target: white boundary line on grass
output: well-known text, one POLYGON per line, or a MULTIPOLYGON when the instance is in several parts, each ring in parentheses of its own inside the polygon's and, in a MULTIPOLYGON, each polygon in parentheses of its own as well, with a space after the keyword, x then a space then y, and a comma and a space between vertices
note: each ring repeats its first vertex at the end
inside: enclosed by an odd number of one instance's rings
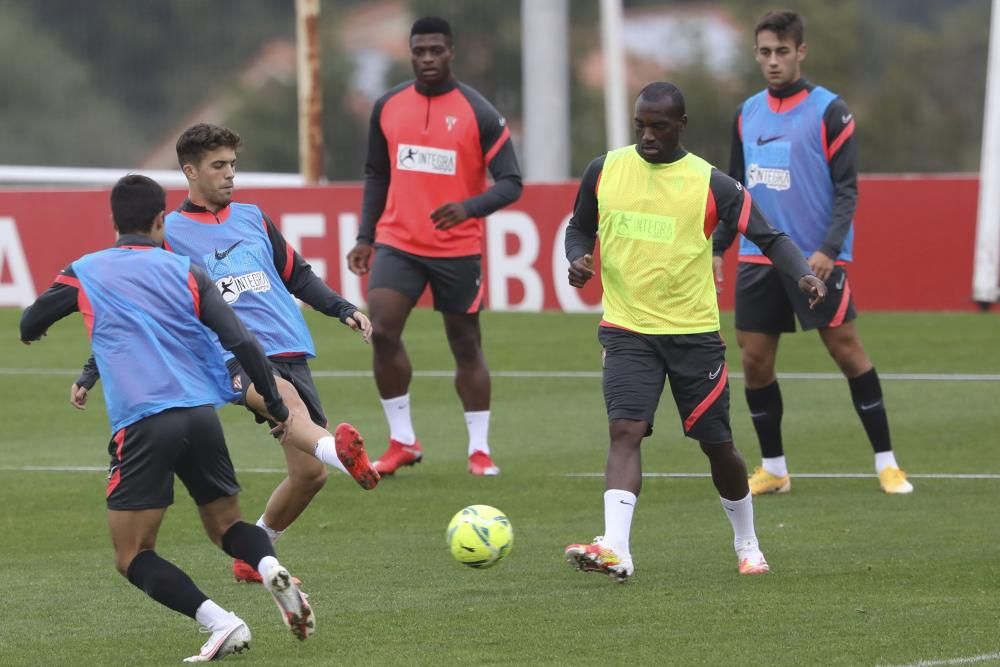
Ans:
MULTIPOLYGON (((1000 473, 935 473, 915 474, 907 473, 907 478, 922 479, 979 479, 1000 480, 1000 473)), ((794 478, 821 479, 834 479, 877 478, 878 474, 870 473, 794 473, 794 478)), ((645 478, 710 478, 710 473, 661 473, 654 472, 641 474, 645 478)), ((605 473, 601 472, 585 472, 583 473, 552 473, 552 476, 586 478, 603 477, 605 473)))
MULTIPOLYGON (((879 373, 880 379, 888 381, 985 382, 1000 382, 1000 374, 938 373, 879 373)), ((600 378, 602 374, 598 371, 545 371, 512 370, 508 371, 491 371, 492 377, 515 378, 600 378)), ((80 369, 11 368, 0 368, 0 375, 71 376, 76 377, 80 374, 80 369)), ((784 380, 843 380, 843 375, 839 373, 779 373, 778 378, 784 380)), ((362 371, 312 370, 313 377, 332 378, 341 378, 372 377, 372 371, 362 371)), ((441 378, 453 378, 454 370, 415 370, 412 374, 416 377, 441 378)), ((742 372, 733 372, 728 376, 736 379, 743 378, 742 372)))
MULTIPOLYGON (((100 466, 54 466, 26 465, 22 466, 0 465, 0 471, 9 472, 106 472, 108 468, 100 466)), ((977 479, 1000 480, 1000 473, 936 473, 908 474, 908 478, 921 479, 933 479, 966 480, 977 479)), ((826 479, 874 478, 878 475, 863 473, 796 473, 795 478, 826 479)), ((706 478, 711 476, 707 473, 657 473, 643 473, 643 477, 674 478, 706 478)), ((585 473, 551 473, 551 476, 578 478, 586 478, 603 477, 604 472, 587 472, 585 473)), ((285 468, 237 468, 238 473, 287 473, 285 468)))
MULTIPOLYGON (((98 472, 107 473, 107 466, 53 466, 31 465, 18 466, 8 465, 0 465, 0 472, 98 472)), ((236 468, 239 473, 287 473, 287 468, 236 468)))
POLYGON ((939 667, 955 665, 966 665, 995 660, 1000 660, 1000 652, 994 652, 975 656, 945 659, 927 660, 917 662, 891 666, 892 667, 939 667))

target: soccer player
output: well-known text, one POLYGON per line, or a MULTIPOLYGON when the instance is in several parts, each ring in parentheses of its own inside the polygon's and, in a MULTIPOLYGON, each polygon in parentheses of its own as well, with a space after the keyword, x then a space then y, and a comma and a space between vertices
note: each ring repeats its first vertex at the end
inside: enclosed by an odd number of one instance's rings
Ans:
POLYGON ((597 334, 603 349, 603 391, 609 422, 610 445, 605 474, 605 531, 591 544, 570 544, 565 551, 566 559, 579 570, 603 572, 623 583, 635 572, 630 549, 631 524, 642 481, 640 449, 643 438, 652 434, 654 415, 667 378, 686 436, 698 441, 709 461, 712 479, 732 527, 740 574, 758 574, 770 571, 756 538, 745 464, 734 444, 730 427, 728 375, 712 269, 712 230, 719 224, 752 238, 781 271, 815 304, 823 300, 826 287, 809 269, 794 242, 770 226, 741 185, 682 147, 680 139, 687 122, 683 93, 671 83, 657 82, 647 85, 636 99, 634 121, 636 144, 608 152, 586 167, 565 239, 570 285, 580 288, 594 276, 592 249, 600 237, 604 314, 597 334))
MULTIPOLYGON (((863 346, 854 322, 857 315, 846 268, 853 257, 853 217, 857 201, 857 153, 854 117, 844 101, 833 92, 802 79, 801 65, 807 54, 802 17, 792 11, 766 14, 755 28, 755 56, 769 87, 743 102, 735 118, 729 176, 745 184, 764 213, 776 228, 788 234, 807 255, 810 268, 827 285, 831 298, 813 310, 791 281, 783 278, 751 238, 741 238, 736 286, 735 325, 745 379, 745 394, 760 446, 763 462, 752 474, 750 484, 753 494, 784 493, 792 489, 780 430, 784 404, 774 368, 781 333, 795 333, 795 318, 803 330, 818 330, 821 340, 848 382, 852 399, 875 454, 875 468, 885 494, 911 494, 913 487, 897 464, 892 448, 886 409, 878 375, 863 346)), ((735 231, 720 226, 714 240, 716 281, 722 282, 722 255, 734 239, 735 231)))
POLYGON ((295 419, 283 402, 260 345, 225 302, 207 273, 187 258, 158 249, 164 233, 165 192, 155 181, 135 174, 118 180, 109 197, 119 239, 113 248, 87 255, 71 263, 20 319, 20 338, 27 344, 40 339, 55 322, 79 310, 89 331, 95 360, 104 380, 104 393, 113 435, 107 449, 111 457, 106 494, 109 526, 118 572, 156 601, 196 620, 212 633, 198 654, 184 661, 200 663, 249 649, 251 634, 245 622, 207 597, 182 570, 154 552, 157 534, 168 506, 172 504, 174 474, 181 479, 195 503, 209 538, 230 556, 254 563, 293 633, 302 640, 312 633, 316 623, 311 609, 287 570, 278 561, 265 530, 242 521, 238 497, 238 485, 215 408, 233 399, 231 381, 214 336, 240 363, 253 382, 283 438, 295 419))
POLYGON ((467 470, 474 475, 497 475, 500 471, 492 459, 488 439, 491 385, 489 372, 482 352, 479 312, 482 306, 481 258, 484 217, 517 200, 522 190, 520 172, 504 119, 484 97, 452 76, 451 65, 454 54, 451 28, 444 19, 426 16, 413 23, 410 39, 411 62, 416 79, 396 86, 376 102, 371 117, 365 175, 361 225, 356 245, 348 254, 349 269, 360 276, 371 269, 367 295, 373 327, 373 370, 390 432, 389 447, 374 465, 383 476, 420 461, 424 453, 411 421, 409 388, 413 369, 401 338, 406 319, 429 282, 435 309, 442 313, 446 335, 456 363, 455 387, 463 405, 469 437, 467 470), (486 189, 487 169, 496 182, 486 189))
MULTIPOLYGON (((199 123, 183 131, 176 144, 178 159, 189 184, 188 196, 179 209, 166 216, 164 248, 185 256, 208 272, 226 302, 230 304, 248 329, 257 336, 269 359, 281 396, 295 418, 283 448, 289 474, 273 492, 258 523, 275 542, 304 510, 326 482, 326 463, 349 473, 364 489, 373 489, 380 479, 365 451, 361 435, 349 424, 341 424, 332 436, 326 428, 327 422, 307 361, 316 354, 310 333, 293 295, 320 312, 337 318, 369 340, 372 325, 365 315, 322 282, 258 207, 232 201, 237 151, 243 140, 229 128, 199 123)), ((258 422, 275 421, 252 378, 245 373, 238 359, 225 355, 239 403, 255 414, 258 422)), ((232 570, 237 581, 261 582, 261 575, 249 564, 236 561, 232 570)), ((86 370, 73 388, 73 402, 78 405, 81 388, 92 386, 96 378, 86 370)))

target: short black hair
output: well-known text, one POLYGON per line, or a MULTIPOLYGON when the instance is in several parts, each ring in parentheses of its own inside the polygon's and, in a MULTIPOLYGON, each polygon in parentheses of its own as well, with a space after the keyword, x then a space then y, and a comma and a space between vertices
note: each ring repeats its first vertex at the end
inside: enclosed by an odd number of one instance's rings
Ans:
POLYGON ((163 187, 151 178, 137 174, 128 174, 117 181, 110 193, 112 216, 119 233, 147 233, 151 231, 155 217, 166 209, 166 196, 163 187))
POLYGON ((413 24, 410 33, 411 38, 416 35, 433 34, 441 34, 445 36, 450 44, 452 37, 452 30, 450 25, 445 19, 435 16, 428 16, 417 19, 413 24))
POLYGON ((682 92, 675 84, 660 81, 647 84, 640 92, 638 97, 650 102, 658 102, 663 100, 669 98, 678 118, 686 113, 686 106, 684 97, 682 92))
POLYGON ((179 163, 182 168, 186 164, 196 164, 204 154, 224 146, 237 150, 242 144, 242 140, 239 134, 228 128, 216 125, 204 123, 199 123, 185 130, 178 139, 176 145, 176 151, 179 163))
POLYGON ((791 38, 797 47, 803 43, 804 37, 805 22, 802 16, 792 11, 773 11, 764 15, 755 28, 754 34, 755 38, 761 31, 770 31, 775 33, 780 40, 791 38))

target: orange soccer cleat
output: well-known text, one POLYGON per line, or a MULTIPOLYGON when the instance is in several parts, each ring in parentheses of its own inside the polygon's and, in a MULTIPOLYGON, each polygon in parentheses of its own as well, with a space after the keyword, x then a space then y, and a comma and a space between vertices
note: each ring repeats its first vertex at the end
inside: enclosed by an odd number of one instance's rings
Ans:
POLYGON ((381 475, 392 475, 399 468, 405 466, 411 466, 421 461, 423 452, 418 439, 413 445, 405 445, 395 440, 390 439, 388 448, 374 464, 374 469, 381 475))
POLYGON ((380 475, 378 471, 372 464, 365 449, 363 436, 349 423, 342 423, 337 426, 334 434, 336 454, 350 474, 363 489, 368 490, 375 488, 380 480, 380 475))

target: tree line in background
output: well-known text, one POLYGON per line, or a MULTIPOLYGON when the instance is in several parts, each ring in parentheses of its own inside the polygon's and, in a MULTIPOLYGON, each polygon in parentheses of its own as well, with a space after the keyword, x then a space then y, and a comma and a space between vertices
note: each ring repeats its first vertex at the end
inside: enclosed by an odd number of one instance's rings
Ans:
MULTIPOLYGON (((156 3, 91 0, 83 4, 68 0, 0 0, 0 85, 5 99, 0 108, 0 164, 121 167, 135 164, 186 122, 208 100, 226 98, 226 117, 214 119, 240 130, 247 142, 240 161, 244 170, 297 171, 296 95, 293 80, 269 79, 263 87, 247 88, 235 75, 274 38, 294 39, 294 3, 283 0, 174 0, 156 3)), ((857 118, 861 169, 866 172, 974 171, 978 169, 988 42, 989 0, 840 0, 791 0, 779 4, 806 16, 809 53, 803 69, 809 78, 844 96, 857 118)), ((492 100, 517 129, 522 105, 519 1, 408 0, 411 15, 439 14, 452 21, 458 49, 454 68, 458 76, 492 100)), ((658 77, 678 84, 685 92, 690 120, 684 144, 724 169, 728 164, 731 125, 740 100, 764 86, 752 57, 752 26, 774 4, 757 0, 719 0, 713 4, 725 10, 742 29, 741 57, 733 72, 722 77, 709 66, 710 52, 658 77)), ((363 0, 324 0, 322 6, 324 113, 327 176, 332 180, 357 180, 361 177, 368 121, 350 95, 351 62, 334 37, 337 23, 363 0)), ((571 144, 574 175, 605 148, 603 92, 582 85, 575 67, 571 87, 571 144)), ((599 46, 599 0, 570 1, 571 65, 599 46)), ((386 87, 411 77, 408 61, 391 68, 386 87)), ((659 0, 632 0, 625 8, 693 6, 659 0)))

